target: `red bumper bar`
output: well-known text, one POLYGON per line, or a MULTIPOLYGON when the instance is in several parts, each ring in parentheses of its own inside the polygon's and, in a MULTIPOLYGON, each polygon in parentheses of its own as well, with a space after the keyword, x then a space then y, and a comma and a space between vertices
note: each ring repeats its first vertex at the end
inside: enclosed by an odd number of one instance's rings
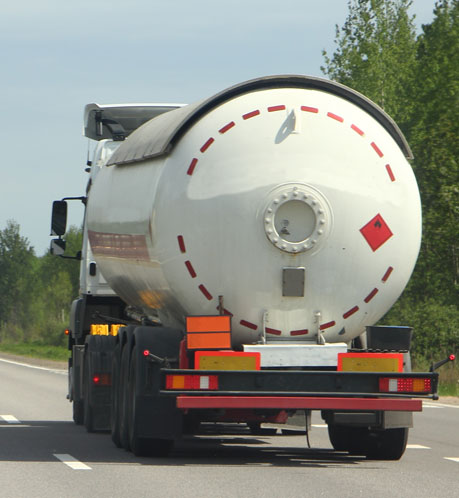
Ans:
POLYGON ((373 411, 383 410, 384 411, 422 411, 422 399, 364 398, 337 398, 315 397, 274 397, 264 396, 254 397, 250 396, 244 397, 222 396, 182 396, 177 396, 177 407, 181 409, 305 409, 328 410, 373 411))

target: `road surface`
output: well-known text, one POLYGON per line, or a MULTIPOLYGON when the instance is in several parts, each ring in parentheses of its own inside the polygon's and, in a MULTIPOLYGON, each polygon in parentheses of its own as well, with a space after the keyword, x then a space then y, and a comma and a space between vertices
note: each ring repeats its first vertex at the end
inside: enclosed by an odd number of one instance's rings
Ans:
POLYGON ((204 434, 181 441, 170 458, 139 458, 114 446, 108 434, 87 434, 83 427, 74 425, 71 419, 71 405, 66 401, 67 376, 64 370, 25 366, 0 358, 0 496, 7 498, 60 498, 90 496, 103 497, 198 497, 202 498, 249 497, 367 497, 459 497, 459 405, 431 402, 424 403, 424 412, 415 415, 415 427, 410 431, 409 446, 402 460, 395 462, 370 461, 331 451, 326 429, 318 414, 314 414, 312 431, 310 437, 311 449, 307 448, 305 436, 299 433, 299 426, 283 435, 250 435, 244 427, 228 427, 228 434, 204 434))

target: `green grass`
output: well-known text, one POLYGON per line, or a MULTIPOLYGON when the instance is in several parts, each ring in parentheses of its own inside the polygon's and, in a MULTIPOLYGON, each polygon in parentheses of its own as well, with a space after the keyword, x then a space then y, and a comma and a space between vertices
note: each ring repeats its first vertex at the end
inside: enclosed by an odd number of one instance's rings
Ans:
POLYGON ((67 361, 70 353, 66 347, 53 346, 35 342, 29 343, 14 343, 2 342, 0 345, 0 352, 8 353, 16 355, 36 358, 57 361, 67 361))
POLYGON ((459 384, 458 382, 454 383, 442 383, 440 380, 439 387, 439 395, 442 396, 454 396, 459 397, 459 384))

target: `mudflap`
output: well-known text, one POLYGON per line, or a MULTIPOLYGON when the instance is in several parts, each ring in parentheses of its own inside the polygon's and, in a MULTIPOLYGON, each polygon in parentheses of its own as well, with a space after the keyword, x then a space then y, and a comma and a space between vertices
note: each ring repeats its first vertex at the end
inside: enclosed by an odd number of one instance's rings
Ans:
POLYGON ((114 337, 110 336, 88 336, 86 340, 83 371, 84 419, 84 424, 88 432, 103 431, 108 431, 110 428, 110 402, 111 380, 111 371, 112 357, 116 341, 114 337), (98 383, 94 380, 99 379, 98 383))
POLYGON ((137 455, 151 454, 156 455, 164 455, 169 452, 175 440, 181 437, 183 429, 183 414, 176 406, 175 398, 165 397, 160 396, 160 372, 161 366, 143 354, 146 349, 157 357, 167 359, 173 367, 178 365, 179 348, 182 337, 181 331, 160 327, 137 327, 134 332, 134 345, 131 356, 128 393, 128 415, 129 437, 131 450, 137 455))

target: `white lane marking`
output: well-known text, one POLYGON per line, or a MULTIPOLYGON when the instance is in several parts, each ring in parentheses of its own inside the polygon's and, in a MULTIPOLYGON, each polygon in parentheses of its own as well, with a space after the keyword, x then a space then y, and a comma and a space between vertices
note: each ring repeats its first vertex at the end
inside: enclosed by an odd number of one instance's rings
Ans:
POLYGON ((74 470, 92 470, 91 467, 90 467, 83 463, 79 461, 70 455, 68 454, 54 454, 55 457, 63 463, 68 466, 74 470))
POLYGON ((19 424, 21 423, 18 419, 11 415, 0 415, 0 419, 2 419, 9 424, 19 424))
POLYGON ((410 449, 430 449, 432 448, 423 445, 415 444, 407 444, 407 448, 410 449))
POLYGON ((8 360, 1 358, 0 357, 0 362, 8 363, 11 364, 25 367, 35 369, 42 370, 58 374, 65 375, 67 374, 67 370, 58 369, 54 369, 32 365, 25 363, 8 360))
POLYGON ((430 408, 444 408, 444 407, 448 408, 452 408, 459 409, 459 405, 448 404, 444 403, 439 403, 433 402, 432 404, 428 403, 424 403, 423 406, 430 408))
POLYGON ((312 427, 317 428, 326 428, 328 427, 327 424, 312 424, 312 427))
POLYGON ((459 463, 459 457, 444 457, 444 459, 453 461, 459 463))

